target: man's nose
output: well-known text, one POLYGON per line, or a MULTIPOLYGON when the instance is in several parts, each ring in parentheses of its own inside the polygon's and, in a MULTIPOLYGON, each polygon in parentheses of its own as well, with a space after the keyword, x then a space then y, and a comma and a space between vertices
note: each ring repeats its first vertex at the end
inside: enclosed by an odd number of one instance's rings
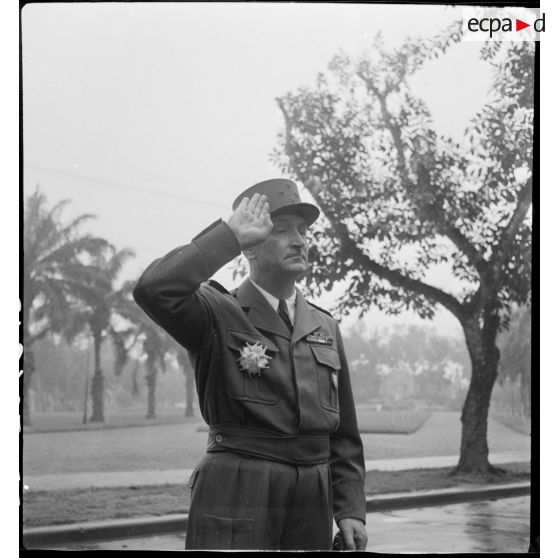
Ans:
POLYGON ((304 246, 306 243, 306 239, 304 235, 302 234, 297 230, 295 230, 291 235, 291 244, 297 246, 304 246))

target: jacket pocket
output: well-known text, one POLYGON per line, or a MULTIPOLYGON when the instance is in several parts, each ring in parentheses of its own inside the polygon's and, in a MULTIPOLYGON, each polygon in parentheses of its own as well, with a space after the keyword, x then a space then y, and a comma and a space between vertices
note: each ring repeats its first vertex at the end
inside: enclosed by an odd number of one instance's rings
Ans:
POLYGON ((333 347, 318 345, 310 345, 316 364, 317 379, 321 406, 330 411, 339 412, 338 377, 341 365, 337 349, 333 347))
POLYGON ((199 464, 192 472, 189 478, 187 485, 191 492, 193 491, 200 468, 199 464))
POLYGON ((246 549, 253 549, 254 545, 254 526, 255 522, 253 518, 238 519, 206 514, 203 515, 202 526, 203 534, 196 548, 209 550, 246 549))
POLYGON ((229 330, 227 340, 227 368, 226 375, 227 391, 230 397, 250 402, 266 404, 274 404, 278 402, 279 396, 275 385, 277 381, 276 377, 274 358, 278 351, 277 347, 270 341, 251 332, 233 330, 229 330), (241 356, 243 349, 249 349, 256 344, 265 348, 267 367, 263 366, 257 373, 251 373, 242 367, 241 356))

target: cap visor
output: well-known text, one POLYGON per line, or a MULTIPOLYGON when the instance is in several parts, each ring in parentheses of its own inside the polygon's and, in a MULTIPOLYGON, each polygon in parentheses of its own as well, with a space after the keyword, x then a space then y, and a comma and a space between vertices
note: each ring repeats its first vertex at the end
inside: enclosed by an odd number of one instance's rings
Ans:
POLYGON ((286 214, 295 214, 300 215, 304 218, 308 225, 310 225, 316 221, 319 216, 320 212, 319 208, 313 204, 301 202, 301 203, 292 204, 284 206, 271 212, 271 216, 286 214))

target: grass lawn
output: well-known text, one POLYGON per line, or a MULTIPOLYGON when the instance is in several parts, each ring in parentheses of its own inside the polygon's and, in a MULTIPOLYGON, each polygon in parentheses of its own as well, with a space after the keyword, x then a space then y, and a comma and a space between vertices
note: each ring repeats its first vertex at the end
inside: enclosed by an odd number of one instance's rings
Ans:
POLYGON ((510 413, 506 414, 499 413, 495 413, 491 416, 496 420, 507 427, 515 431, 528 436, 531 434, 531 417, 524 417, 523 415, 515 414, 515 415, 510 413))
MULTIPOLYGON (((23 495, 23 523, 25 527, 31 527, 122 518, 154 516, 187 512, 189 504, 189 491, 185 484, 174 485, 70 490, 28 492, 23 495)), ((487 483, 481 479, 467 479, 448 477, 452 468, 438 468, 434 469, 417 469, 401 471, 369 471, 366 476, 366 491, 368 495, 449 488, 463 486, 471 483, 480 484, 487 483)), ((506 483, 530 480, 530 463, 514 463, 503 466, 507 473, 495 482, 506 483)))
POLYGON ((146 419, 144 410, 124 412, 105 412, 105 423, 95 423, 87 421, 84 425, 82 413, 74 412, 35 413, 32 417, 32 424, 24 427, 24 434, 77 431, 90 431, 119 428, 150 426, 160 426, 186 423, 199 420, 193 417, 185 417, 183 409, 173 408, 162 408, 157 410, 157 417, 153 419, 146 419))
MULTIPOLYGON (((197 432, 198 427, 203 423, 199 417, 181 423, 130 428, 107 428, 85 431, 43 432, 23 433, 23 477, 42 475, 147 470, 190 469, 196 466, 205 453, 207 442, 207 432, 197 432)), ((459 455, 461 432, 460 414, 456 412, 434 412, 417 431, 409 434, 395 433, 371 433, 367 431, 367 410, 356 409, 361 431, 366 460, 459 455)), ((511 429, 489 416, 488 431, 488 442, 491 455, 502 453, 530 453, 530 438, 511 429)), ((405 415, 394 413, 389 420, 404 427, 405 415)), ((58 427, 64 421, 58 420, 58 427)))
POLYGON ((371 411, 357 408, 357 416, 360 433, 411 434, 420 429, 432 413, 427 411, 371 411))

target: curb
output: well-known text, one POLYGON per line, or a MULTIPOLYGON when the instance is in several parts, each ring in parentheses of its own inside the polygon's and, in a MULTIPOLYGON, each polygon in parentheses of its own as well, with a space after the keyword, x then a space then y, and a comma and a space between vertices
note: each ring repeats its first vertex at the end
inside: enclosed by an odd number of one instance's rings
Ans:
MULTIPOLYGON (((171 532, 185 532, 189 514, 174 514, 163 516, 81 523, 24 529, 22 533, 24 548, 42 547, 46 544, 58 544, 68 542, 80 542, 111 539, 120 539, 141 536, 147 536, 171 532)), ((488 487, 472 487, 465 489, 448 489, 410 493, 396 493, 373 496, 366 499, 366 513, 436 506, 530 495, 531 487, 530 482, 524 482, 488 487)))
POLYGON ((366 497, 366 512, 368 513, 406 509, 448 505, 460 503, 507 498, 530 495, 531 491, 531 482, 520 482, 488 487, 480 486, 465 488, 455 488, 399 494, 389 494, 366 497))
POLYGON ((188 514, 174 514, 157 517, 154 516, 134 519, 126 519, 79 523, 67 525, 50 526, 24 529, 22 534, 24 547, 31 548, 41 545, 52 543, 79 542, 110 539, 116 539, 152 535, 170 532, 178 532, 186 530, 188 514))

